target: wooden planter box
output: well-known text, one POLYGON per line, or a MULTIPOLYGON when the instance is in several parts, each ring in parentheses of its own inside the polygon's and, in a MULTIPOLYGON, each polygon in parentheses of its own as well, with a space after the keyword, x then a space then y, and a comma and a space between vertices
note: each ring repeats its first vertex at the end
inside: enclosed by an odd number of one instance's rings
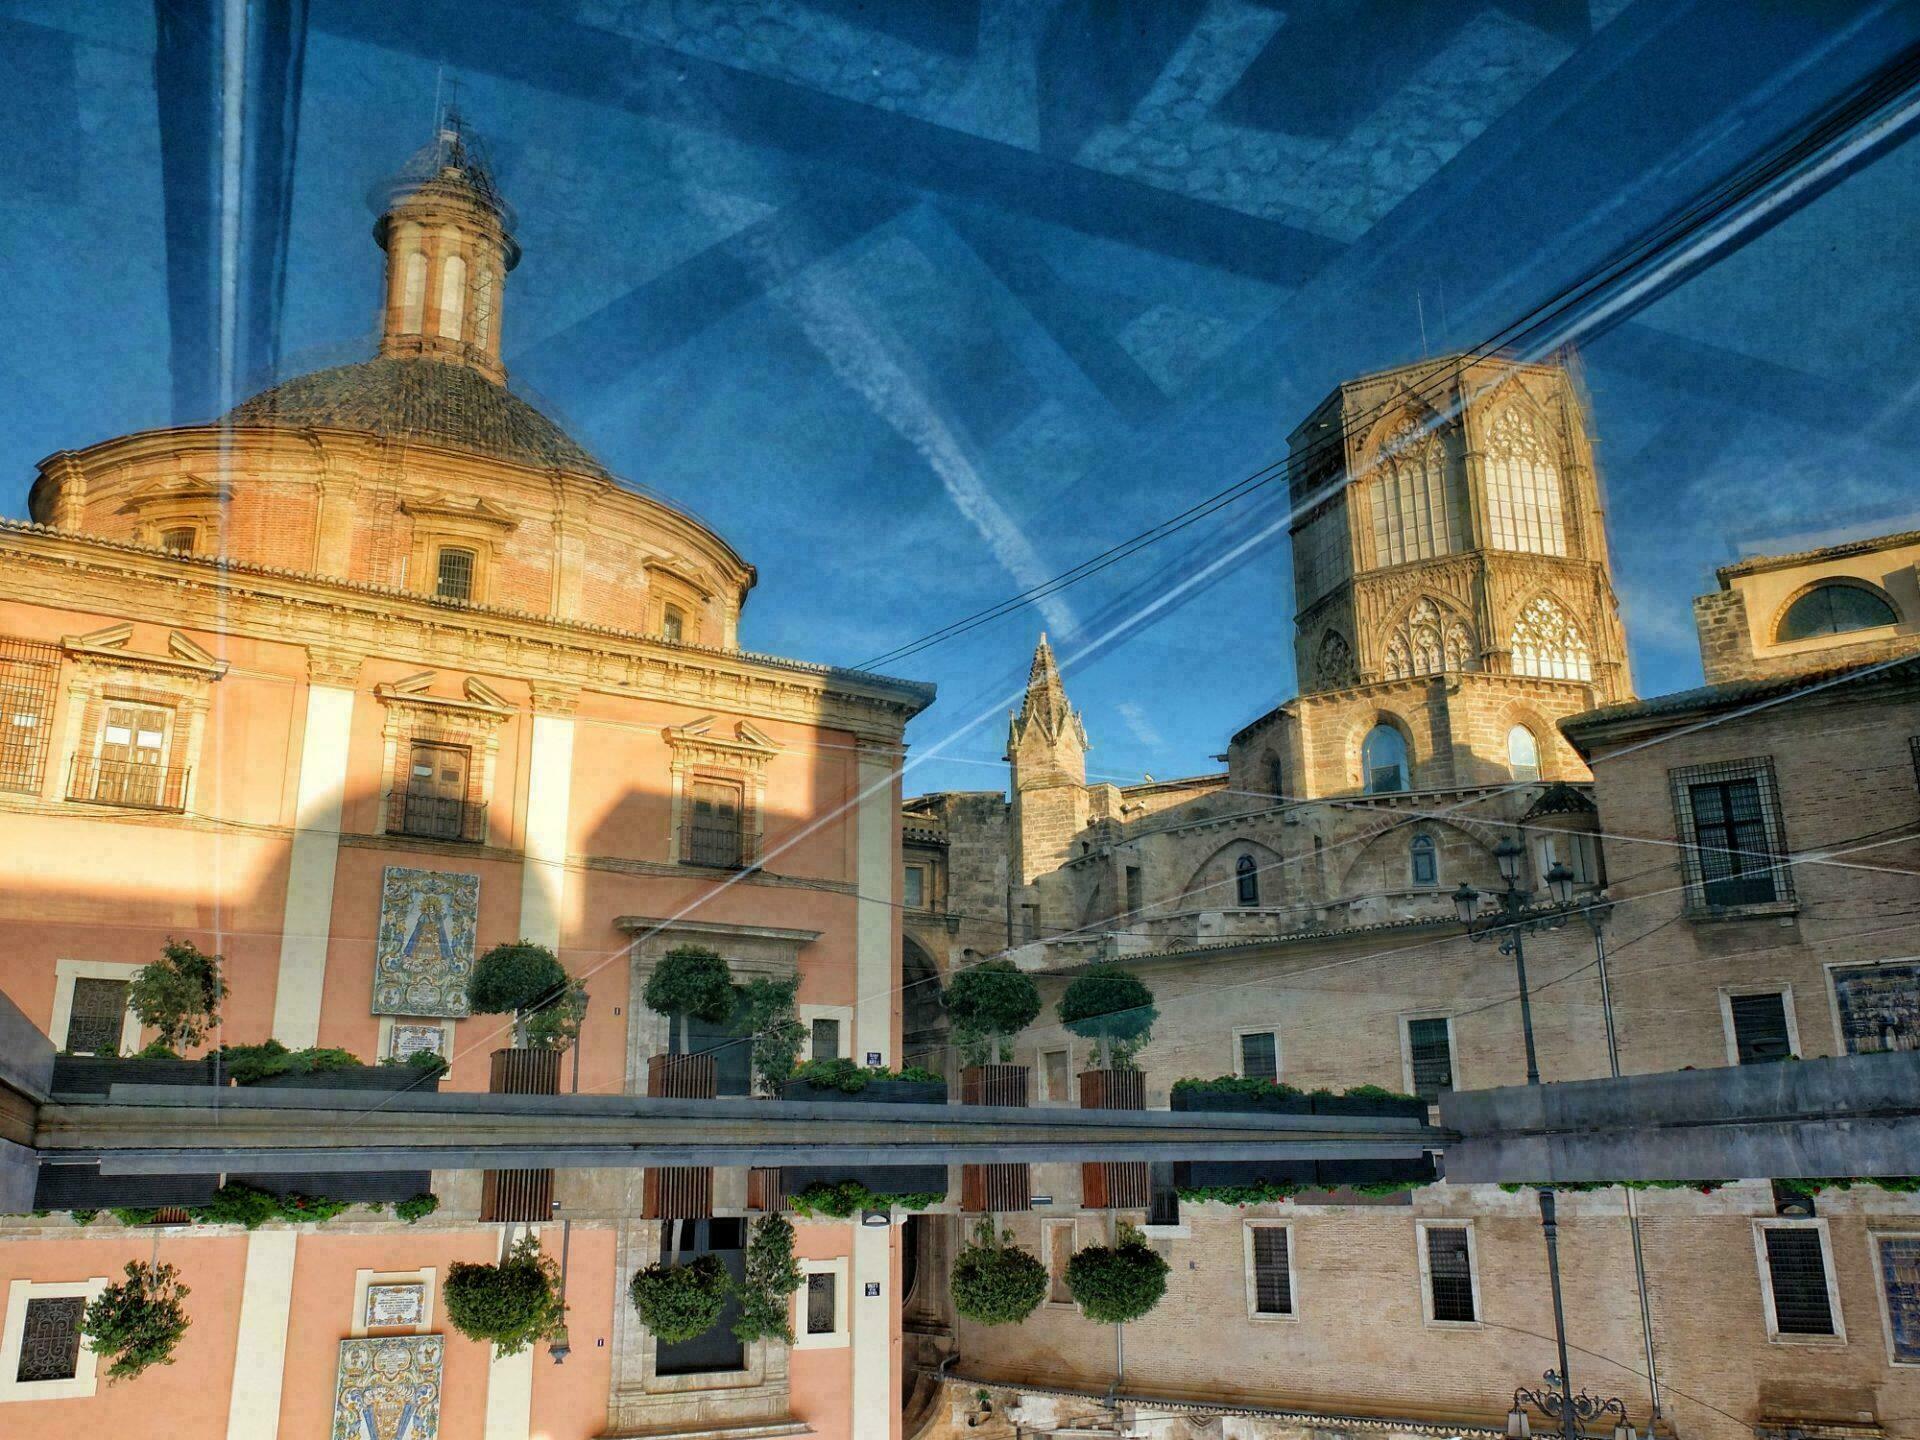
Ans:
POLYGON ((969 1214, 1024 1212, 1031 1208, 1030 1166, 1025 1163, 996 1163, 992 1164, 966 1164, 962 1165, 961 1210, 969 1214))
POLYGON ((885 1104, 947 1104, 948 1089, 945 1081, 919 1081, 897 1080, 869 1081, 861 1090, 850 1092, 834 1087, 818 1087, 804 1080, 789 1080, 783 1084, 781 1095, 782 1100, 834 1103, 847 1102, 885 1104))
POLYGON ((253 1083, 256 1088, 279 1088, 313 1090, 343 1090, 394 1093, 430 1093, 438 1091, 442 1072, 432 1073, 401 1066, 364 1066, 301 1074, 285 1074, 265 1078, 253 1083))
POLYGON ((1082 1204, 1087 1209, 1148 1209, 1151 1195, 1150 1171, 1147 1162, 1084 1162, 1082 1166, 1082 1204))
POLYGON ((717 1096, 718 1075, 715 1058, 710 1054, 682 1055, 656 1054, 649 1057, 647 1095, 663 1098, 711 1099, 717 1096))
POLYGON ((991 1064, 965 1067, 961 1073, 961 1104, 968 1105, 1027 1107, 1029 1103, 1029 1073, 1028 1067, 1010 1064, 991 1064))
POLYGON ((479 1219, 484 1222, 543 1223, 552 1221, 553 1173, 550 1168, 483 1171, 483 1187, 479 1219))
POLYGON ((1086 1109, 1145 1111, 1144 1073, 1134 1070, 1111 1070, 1091 1069, 1079 1073, 1080 1107, 1086 1109))
POLYGON ((560 1093, 559 1083, 561 1054, 559 1050, 526 1048, 504 1048, 491 1052, 489 1093, 507 1094, 554 1095, 560 1093))
POLYGON ((647 1168, 644 1175, 642 1218, 650 1220, 695 1220, 712 1218, 713 1212, 713 1171, 711 1167, 656 1167, 647 1168))

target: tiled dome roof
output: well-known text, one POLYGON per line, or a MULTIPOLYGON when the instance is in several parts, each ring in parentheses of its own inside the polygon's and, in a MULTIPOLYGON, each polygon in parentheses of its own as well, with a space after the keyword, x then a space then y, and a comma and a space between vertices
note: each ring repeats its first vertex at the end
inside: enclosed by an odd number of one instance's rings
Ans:
POLYGON ((417 440, 534 466, 555 467, 605 476, 609 473, 593 456, 533 406, 470 366, 427 359, 380 358, 299 376, 243 402, 226 417, 234 425, 335 428, 362 431, 395 440, 417 440))

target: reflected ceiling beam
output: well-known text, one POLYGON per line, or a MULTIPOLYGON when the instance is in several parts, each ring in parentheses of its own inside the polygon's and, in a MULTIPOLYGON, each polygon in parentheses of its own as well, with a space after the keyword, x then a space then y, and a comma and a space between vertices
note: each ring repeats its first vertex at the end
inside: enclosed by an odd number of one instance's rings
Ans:
POLYGON ((253 0, 242 9, 243 33, 229 33, 226 7, 217 0, 156 0, 155 88, 160 146, 174 422, 198 423, 230 406, 248 386, 277 373, 297 123, 306 37, 306 0, 253 0), (239 97, 229 97, 226 76, 230 57, 243 67, 239 97))
POLYGON ((898 216, 913 200, 907 192, 860 185, 835 187, 830 204, 820 196, 798 201, 698 252, 579 320, 512 357, 513 369, 539 387, 544 374, 554 389, 563 384, 586 404, 628 380, 635 371, 898 216))
POLYGON ((930 194, 987 205, 1178 259, 1291 287, 1315 273, 1343 247, 1325 237, 919 119, 698 58, 498 0, 425 0, 399 7, 380 0, 318 0, 313 25, 341 37, 584 101, 702 130, 820 164, 864 172, 930 194))

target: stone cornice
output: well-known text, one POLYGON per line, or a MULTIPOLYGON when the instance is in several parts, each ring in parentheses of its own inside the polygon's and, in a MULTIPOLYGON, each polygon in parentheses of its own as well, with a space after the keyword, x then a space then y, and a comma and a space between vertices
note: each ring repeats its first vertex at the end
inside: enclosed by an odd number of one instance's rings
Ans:
POLYGON ((818 940, 823 932, 802 929, 627 915, 620 915, 613 921, 615 928, 626 933, 657 931, 678 934, 691 934, 718 937, 748 937, 788 942, 805 946, 818 940))
POLYGON ((932 701, 932 685, 743 652, 666 641, 629 631, 480 605, 450 607, 411 592, 86 536, 21 522, 0 520, 0 550, 9 556, 6 591, 16 597, 67 609, 79 604, 110 614, 150 615, 159 607, 173 624, 316 648, 346 658, 373 654, 428 666, 444 665, 451 647, 466 668, 492 670, 548 686, 738 710, 839 729, 877 740, 897 740, 906 721, 932 701))
POLYGON ((218 680, 228 672, 228 662, 217 660, 197 645, 176 633, 170 636, 170 655, 163 656, 131 651, 120 648, 131 635, 131 624, 83 635, 62 636, 62 647, 69 657, 82 663, 195 676, 205 680, 218 680))

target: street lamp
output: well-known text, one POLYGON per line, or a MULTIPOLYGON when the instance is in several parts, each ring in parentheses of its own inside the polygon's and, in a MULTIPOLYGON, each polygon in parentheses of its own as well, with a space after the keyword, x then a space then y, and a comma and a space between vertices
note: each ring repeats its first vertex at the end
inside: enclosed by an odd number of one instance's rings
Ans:
MULTIPOLYGON (((560 1319, 548 1338, 548 1354, 555 1365, 563 1364, 571 1352, 568 1330, 565 1322, 567 1273, 570 1247, 570 1217, 563 1219, 562 1252, 559 1287, 560 1319)), ((551 1204, 554 1210, 560 1210, 560 1202, 556 1200, 551 1204)))
MULTIPOLYGON (((1573 905, 1574 874, 1563 862, 1555 861, 1546 872, 1547 904, 1536 905, 1534 892, 1519 887, 1523 849, 1513 838, 1504 836, 1493 852, 1505 888, 1493 895, 1494 909, 1482 915, 1480 892, 1463 882, 1453 894, 1456 912, 1471 942, 1497 938, 1501 952, 1514 957, 1525 1052, 1527 1085, 1540 1085, 1524 953, 1525 933, 1563 928, 1576 908, 1590 913, 1591 907, 1573 905)), ((1578 1440, 1580 1423, 1598 1414, 1619 1413, 1614 1440, 1632 1440, 1622 1401, 1597 1401, 1583 1392, 1570 1398, 1565 1379, 1570 1369, 1558 1257, 1556 1197, 1550 1184, 1537 1190, 1547 1256, 1559 1363, 1559 1370, 1546 1372, 1546 1391, 1517 1390, 1507 1424, 1508 1440, 1529 1440, 1532 1428, 1522 1399, 1530 1401, 1558 1423, 1564 1440, 1578 1440)))
POLYGON ((1586 1425, 1610 1414, 1617 1417, 1612 1430, 1612 1440, 1635 1440, 1634 1432, 1627 1418, 1624 1402, 1617 1397, 1601 1399, 1583 1391, 1569 1395, 1560 1373, 1550 1370, 1542 1375, 1546 1385, 1541 1389, 1516 1388, 1506 1423, 1507 1440, 1530 1440, 1532 1432, 1528 1406, 1536 1407, 1545 1416, 1557 1422, 1565 1436, 1587 1435, 1586 1425))

